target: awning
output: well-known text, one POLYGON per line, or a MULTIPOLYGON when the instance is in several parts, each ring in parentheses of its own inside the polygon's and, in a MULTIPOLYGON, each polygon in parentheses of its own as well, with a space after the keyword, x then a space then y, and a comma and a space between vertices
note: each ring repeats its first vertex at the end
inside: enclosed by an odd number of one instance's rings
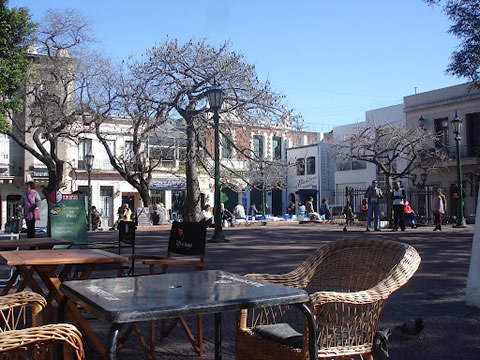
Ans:
POLYGON ((296 195, 308 195, 312 196, 317 195, 318 191, 319 190, 313 189, 301 189, 295 192, 296 195))

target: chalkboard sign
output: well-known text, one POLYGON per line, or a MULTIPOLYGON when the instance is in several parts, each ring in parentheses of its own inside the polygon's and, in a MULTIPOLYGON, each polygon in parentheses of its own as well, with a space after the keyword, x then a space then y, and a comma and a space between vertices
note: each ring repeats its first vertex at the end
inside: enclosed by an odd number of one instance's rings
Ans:
MULTIPOLYGON (((49 198, 48 204, 51 228, 51 236, 55 238, 71 241, 75 245, 88 245, 85 204, 84 195, 80 193, 76 194, 62 194, 58 191, 53 193, 49 198)), ((57 245, 56 248, 66 247, 69 245, 57 245)))
POLYGON ((137 224, 140 226, 151 226, 149 209, 148 207, 143 207, 145 208, 137 208, 137 224))

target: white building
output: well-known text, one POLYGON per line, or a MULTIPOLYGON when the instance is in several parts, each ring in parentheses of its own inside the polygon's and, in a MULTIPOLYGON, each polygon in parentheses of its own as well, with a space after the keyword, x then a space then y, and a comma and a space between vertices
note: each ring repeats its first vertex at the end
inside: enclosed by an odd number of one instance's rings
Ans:
POLYGON ((334 171, 334 153, 331 143, 331 134, 321 134, 322 141, 315 144, 306 145, 289 148, 287 150, 287 162, 289 166, 287 180, 287 204, 293 202, 298 206, 299 203, 304 204, 308 201, 309 197, 313 197, 315 210, 319 209, 320 202, 323 197, 329 198, 330 191, 333 187, 334 171))
MULTIPOLYGON (((386 187, 384 175, 377 174, 377 168, 375 164, 367 162, 354 160, 343 160, 337 159, 337 163, 335 175, 335 185, 336 191, 344 191, 347 187, 364 189, 369 186, 374 179, 379 181, 379 187, 386 187)), ((405 117, 403 104, 399 104, 391 106, 367 111, 365 114, 365 121, 363 122, 334 127, 333 132, 334 143, 339 143, 348 142, 350 136, 362 129, 376 125, 391 124, 397 127, 401 127, 405 126, 405 117)))
POLYGON ((425 184, 426 188, 441 187, 447 190, 447 212, 449 216, 456 216, 458 208, 457 195, 457 176, 456 143, 451 124, 456 114, 463 120, 463 128, 461 134, 460 152, 461 152, 464 195, 465 204, 464 208, 465 216, 473 219, 480 180, 480 90, 471 88, 469 84, 457 85, 404 97, 406 124, 407 128, 417 128, 421 131, 427 131, 437 134, 437 139, 431 148, 441 149, 445 151, 451 159, 436 170, 428 172, 425 184))

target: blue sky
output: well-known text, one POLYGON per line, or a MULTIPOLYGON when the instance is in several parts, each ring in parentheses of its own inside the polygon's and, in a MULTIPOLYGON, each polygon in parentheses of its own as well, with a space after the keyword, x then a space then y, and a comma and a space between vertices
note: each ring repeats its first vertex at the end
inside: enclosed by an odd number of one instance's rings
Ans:
POLYGON ((401 103, 404 96, 427 91, 462 83, 466 80, 445 75, 445 69, 449 63, 451 54, 460 41, 447 33, 450 23, 440 9, 430 7, 421 0, 305 0, 263 0, 219 1, 179 0, 175 1, 147 0, 128 1, 124 0, 10 0, 9 6, 28 7, 35 21, 39 21, 46 8, 76 8, 92 21, 99 46, 107 55, 120 60, 132 55, 138 55, 167 37, 184 40, 205 38, 213 44, 220 44, 227 40, 231 41, 233 48, 245 55, 248 62, 256 65, 260 79, 269 80, 276 91, 285 94, 289 105, 302 114, 306 124, 317 124, 311 130, 326 131, 335 126, 364 120, 365 111, 401 103))

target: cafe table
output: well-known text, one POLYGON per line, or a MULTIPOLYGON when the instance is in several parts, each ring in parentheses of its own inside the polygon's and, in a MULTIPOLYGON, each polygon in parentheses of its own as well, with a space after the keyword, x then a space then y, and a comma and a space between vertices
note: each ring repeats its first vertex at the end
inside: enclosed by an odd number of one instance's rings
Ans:
MULTIPOLYGON (((50 249, 57 245, 67 245, 71 244, 71 241, 62 240, 50 237, 36 238, 24 238, 20 239, 19 234, 15 234, 0 234, 0 250, 13 250, 28 249, 32 250, 37 249, 50 249)), ((1 286, 5 288, 4 293, 8 293, 8 292, 12 286, 16 285, 19 273, 18 269, 14 271, 12 266, 9 277, 1 280, 2 284, 1 286)))
POLYGON ((17 249, 31 249, 29 250, 38 249, 50 249, 57 245, 68 245, 72 242, 64 240, 50 237, 44 237, 42 238, 18 238, 10 239, 0 238, 0 249, 4 250, 17 249))
MULTIPOLYGON (((83 265, 83 270, 79 277, 80 280, 88 279, 94 269, 96 264, 101 263, 122 263, 128 260, 125 257, 105 251, 96 249, 50 249, 48 250, 32 250, 4 251, 0 252, 0 260, 2 260, 8 265, 15 266, 24 280, 16 290, 21 291, 26 286, 45 297, 47 304, 47 314, 51 309, 53 301, 60 303, 64 295, 60 292, 60 286, 75 265, 83 265), (46 286, 49 294, 45 294, 40 283, 36 281, 35 272, 38 276, 39 280, 46 286)), ((69 306, 68 311, 69 316, 75 322, 81 323, 85 321, 83 317, 75 306, 69 306)), ((93 345, 99 348, 103 346, 97 339, 93 345)))
POLYGON ((156 320, 189 315, 215 314, 215 360, 221 360, 221 312, 250 308, 291 304, 299 308, 307 319, 309 328, 310 359, 316 359, 315 327, 312 313, 306 304, 309 299, 308 294, 303 290, 251 279, 231 273, 217 270, 206 270, 195 272, 173 273, 133 277, 125 277, 79 281, 65 281, 59 287, 65 297, 59 308, 59 320, 63 321, 65 308, 73 302, 79 305, 99 319, 110 323, 106 353, 107 359, 116 360, 117 342, 119 333, 123 324, 135 322, 156 320))

